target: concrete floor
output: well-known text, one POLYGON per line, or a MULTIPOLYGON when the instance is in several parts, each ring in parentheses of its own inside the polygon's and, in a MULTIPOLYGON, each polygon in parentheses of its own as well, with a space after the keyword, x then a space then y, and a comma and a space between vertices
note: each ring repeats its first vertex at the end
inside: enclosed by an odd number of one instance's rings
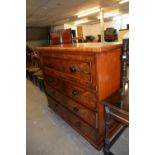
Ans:
MULTIPOLYGON (((44 93, 39 90, 39 88, 34 85, 28 80, 26 81, 27 103, 27 121, 26 119, 27 125, 27 145, 26 149, 27 151, 27 155, 103 155, 102 151, 98 151, 94 148, 82 137, 75 131, 47 106, 47 99, 44 93)), ((110 150, 116 155, 128 155, 129 153, 129 131, 127 128, 125 131, 113 146, 110 150)))

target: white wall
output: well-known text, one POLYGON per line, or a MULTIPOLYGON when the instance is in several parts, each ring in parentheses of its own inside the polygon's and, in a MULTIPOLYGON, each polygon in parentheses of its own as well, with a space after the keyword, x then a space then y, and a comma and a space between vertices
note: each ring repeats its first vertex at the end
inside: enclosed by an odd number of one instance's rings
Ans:
MULTIPOLYGON (((96 40, 98 39, 97 36, 99 34, 101 34, 101 30, 100 23, 99 24, 89 25, 83 25, 83 33, 84 37, 88 35, 92 35, 95 36, 96 40)), ((115 20, 117 21, 113 21, 105 22, 104 25, 104 30, 106 30, 106 28, 111 27, 115 28, 115 30, 116 28, 118 32, 121 27, 121 21, 119 20, 115 20)))
MULTIPOLYGON (((109 21, 104 23, 104 30, 107 30, 105 29, 109 27, 113 27, 113 28, 117 29, 117 31, 118 33, 120 29, 124 29, 126 28, 126 24, 129 24, 129 19, 128 14, 125 18, 114 20, 109 21)), ((84 26, 84 24, 82 25, 83 29, 83 37, 85 38, 87 35, 91 35, 95 36, 95 40, 98 40, 98 34, 101 34, 101 30, 100 23, 96 24, 90 25, 85 24, 84 26)), ((67 24, 62 25, 54 27, 53 30, 56 31, 58 30, 70 28, 74 30, 77 30, 76 25, 67 23, 67 24)), ((77 31, 75 32, 77 33, 77 31)), ((75 35, 77 36, 77 34, 75 35)))
POLYGON ((89 35, 95 36, 95 40, 99 39, 98 38, 97 35, 100 34, 101 34, 100 24, 96 24, 92 25, 82 25, 83 31, 83 36, 84 38, 89 35))
POLYGON ((97 35, 102 33, 101 32, 100 24, 95 24, 93 25, 82 25, 83 31, 83 37, 86 38, 86 36, 93 35, 91 36, 95 36, 95 40, 99 39, 98 38, 97 35))
POLYGON ((72 24, 67 23, 69 24, 64 24, 64 29, 67 29, 72 28, 70 29, 75 30, 76 34, 77 37, 77 29, 76 25, 72 24))
MULTIPOLYGON (((127 16, 126 18, 124 18, 122 19, 109 21, 104 23, 104 30, 106 30, 106 28, 111 27, 115 28, 115 30, 116 28, 118 33, 120 29, 125 29, 127 24, 129 24, 129 20, 127 16)), ((99 39, 98 38, 97 35, 100 34, 101 34, 101 30, 100 23, 92 25, 82 25, 83 29, 83 35, 84 37, 88 35, 92 35, 95 36, 95 40, 99 39)))

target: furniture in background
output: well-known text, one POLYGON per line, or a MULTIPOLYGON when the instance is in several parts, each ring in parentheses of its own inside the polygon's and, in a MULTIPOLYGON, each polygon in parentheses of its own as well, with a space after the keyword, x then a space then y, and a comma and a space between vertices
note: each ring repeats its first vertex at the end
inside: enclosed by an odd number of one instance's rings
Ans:
MULTIPOLYGON (((80 25, 78 25, 76 31, 77 29, 77 37, 82 38, 84 38, 83 35, 83 27, 80 25)), ((83 39, 82 40, 78 40, 78 42, 83 42, 83 39)))
POLYGON ((121 134, 124 130, 129 124, 129 83, 127 71, 129 68, 129 39, 125 39, 123 40, 122 57, 122 82, 121 84, 122 88, 113 93, 113 94, 104 100, 105 110, 105 136, 106 134, 104 147, 103 149, 104 155, 111 155, 113 154, 109 151, 111 147, 121 134), (112 120, 113 119, 114 119, 122 123, 122 127, 120 131, 111 139, 110 138, 110 123, 112 120))
MULTIPOLYGON (((54 110, 58 114, 80 134, 88 140, 96 149, 100 150, 103 146, 105 138, 105 105, 101 102, 113 93, 120 88, 121 70, 121 63, 120 59, 121 53, 121 44, 97 43, 83 43, 81 44, 63 44, 63 46, 41 47, 35 48, 39 53, 41 60, 43 72, 45 80, 45 85, 46 93, 48 100, 48 106, 54 110)), ((117 121, 113 121, 110 126, 110 136, 113 136, 115 132, 119 129, 120 125, 117 121)))
POLYGON ((37 61, 35 57, 35 53, 34 53, 33 49, 28 46, 26 46, 26 77, 29 78, 32 82, 33 80, 33 75, 36 71, 40 70, 40 69, 37 62, 35 61, 37 61))
POLYGON ((32 52, 31 48, 27 45, 26 46, 26 66, 32 65, 31 64, 31 56, 32 52))
POLYGON ((86 38, 85 42, 93 42, 95 39, 95 37, 91 35, 90 36, 86 36, 86 38))
POLYGON ((76 38, 76 34, 75 30, 68 29, 64 29, 66 30, 62 30, 57 32, 52 32, 51 35, 51 44, 54 45, 66 44, 70 44, 74 42, 75 44, 78 38, 77 36, 76 38))
POLYGON ((113 28, 106 28, 105 32, 104 30, 104 35, 105 41, 109 42, 116 41, 118 37, 117 32, 117 30, 113 28))
POLYGON ((60 34, 61 36, 60 32, 52 32, 51 35, 51 44, 54 45, 59 45, 61 43, 60 40, 60 34))
POLYGON ((44 92, 44 78, 43 73, 41 69, 40 62, 40 58, 38 54, 33 49, 28 46, 26 46, 26 54, 27 52, 26 60, 27 64, 26 62, 26 77, 30 80, 35 84, 38 86, 39 86, 40 90, 43 90, 44 92))
POLYGON ((61 32, 62 34, 62 43, 65 44, 69 44, 73 43, 72 38, 72 30, 70 29, 66 29, 61 32))
POLYGON ((83 43, 84 42, 84 38, 82 37, 74 37, 73 40, 74 43, 83 43))
POLYGON ((101 35, 99 33, 97 42, 101 42, 101 35))

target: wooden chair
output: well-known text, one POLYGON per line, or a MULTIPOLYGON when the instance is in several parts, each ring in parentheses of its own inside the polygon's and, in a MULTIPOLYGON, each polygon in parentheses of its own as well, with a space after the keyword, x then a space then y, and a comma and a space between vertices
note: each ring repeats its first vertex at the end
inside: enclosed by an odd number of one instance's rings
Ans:
POLYGON ((60 32, 52 32, 51 35, 51 44, 54 45, 59 45, 61 43, 60 40, 60 34, 61 36, 60 32))
POLYGON ((28 55, 30 55, 29 60, 28 64, 27 62, 26 65, 26 77, 32 81, 34 82, 33 78, 33 74, 38 71, 40 70, 40 68, 38 64, 39 58, 38 54, 31 48, 28 49, 31 49, 31 54, 28 55))
POLYGON ((33 52, 31 48, 27 45, 26 46, 26 67, 30 66, 31 64, 31 56, 33 52))
POLYGON ((44 91, 45 90, 44 87, 44 79, 43 72, 42 72, 40 64, 41 64, 40 62, 40 58, 38 54, 39 53, 37 53, 32 49, 30 47, 31 51, 31 56, 30 54, 31 58, 30 56, 29 60, 30 58, 29 63, 26 63, 27 67, 26 68, 26 77, 29 79, 36 85, 40 88, 40 90, 44 91))
POLYGON ((65 29, 67 30, 63 30, 62 33, 62 43, 65 44, 72 44, 73 42, 72 37, 72 33, 71 29, 65 29))
POLYGON ((40 90, 44 91, 45 90, 44 87, 44 76, 42 70, 40 70, 36 72, 33 74, 34 80, 35 78, 35 83, 40 89, 40 90))
POLYGON ((41 91, 45 91, 44 80, 44 78, 45 77, 41 76, 36 77, 38 78, 39 87, 41 91))
POLYGON ((34 53, 33 49, 28 46, 26 46, 26 77, 30 79, 31 81, 32 79, 32 73, 39 70, 38 65, 37 67, 36 63, 32 57, 33 57, 34 53))
POLYGON ((123 40, 122 57, 122 78, 121 89, 113 93, 113 94, 103 101, 103 103, 105 106, 105 143, 103 149, 104 155, 113 155, 110 151, 110 149, 111 147, 121 134, 124 130, 129 124, 129 81, 127 75, 129 74, 127 74, 129 66, 129 39, 125 39, 123 40), (111 140, 110 133, 110 123, 112 119, 119 121, 122 125, 122 127, 115 135, 111 140))

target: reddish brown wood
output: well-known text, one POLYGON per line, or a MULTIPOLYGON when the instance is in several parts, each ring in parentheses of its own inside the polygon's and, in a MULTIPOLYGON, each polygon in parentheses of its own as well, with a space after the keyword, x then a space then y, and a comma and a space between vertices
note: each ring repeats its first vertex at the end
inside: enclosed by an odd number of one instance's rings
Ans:
POLYGON ((79 130, 83 134, 87 136, 93 140, 96 141, 96 130, 91 127, 88 125, 78 117, 71 112, 66 108, 60 104, 58 103, 52 98, 48 96, 49 104, 49 106, 61 116, 65 119, 65 121, 69 122, 72 126, 73 127, 77 130, 79 130))
POLYGON ((80 54, 71 54, 52 53, 46 52, 48 53, 43 53, 43 56, 44 72, 47 76, 51 76, 53 75, 63 79, 65 79, 75 83, 78 83, 87 87, 92 87, 90 88, 96 89, 95 64, 95 59, 94 55, 87 54, 84 56, 83 56, 80 54))
POLYGON ((76 115, 78 116, 87 123, 91 125, 93 128, 97 128, 96 123, 96 112, 93 111, 88 109, 89 108, 86 108, 80 104, 78 104, 78 103, 74 101, 57 91, 53 88, 48 85, 46 85, 46 90, 48 95, 52 97, 59 103, 60 103, 66 107, 76 115))
POLYGON ((56 89, 56 90, 69 97, 73 100, 83 105, 92 110, 96 111, 97 105, 97 99, 96 94, 92 92, 89 90, 82 88, 78 86, 73 85, 68 82, 61 80, 61 79, 49 76, 44 75, 46 76, 45 81, 46 86, 48 86, 48 85, 56 89))
POLYGON ((51 52, 58 52, 56 53, 60 52, 64 57, 67 54, 71 53, 74 54, 85 54, 100 53, 104 53, 109 52, 114 49, 120 49, 122 45, 119 43, 80 43, 76 44, 65 44, 52 46, 42 47, 35 48, 41 52, 42 50, 42 55, 55 55, 57 54, 51 52))
MULTIPOLYGON (((104 106, 101 102, 107 97, 120 88, 121 61, 120 57, 121 51, 121 44, 113 43, 93 43, 91 44, 83 44, 67 45, 48 47, 41 47, 37 49, 40 54, 44 74, 47 93, 49 100, 49 106, 53 109, 62 117, 75 129, 89 141, 95 148, 99 149, 103 146, 104 140, 104 127, 105 120, 104 113, 104 106)), ((120 124, 115 121, 114 120, 111 124, 111 130, 110 135, 112 136, 120 124)))
POLYGON ((72 34, 71 29, 65 29, 67 30, 63 30, 62 33, 62 40, 63 44, 71 44, 72 42, 72 34))
POLYGON ((51 35, 51 39, 52 45, 56 45, 60 44, 60 33, 58 32, 52 32, 51 35))

